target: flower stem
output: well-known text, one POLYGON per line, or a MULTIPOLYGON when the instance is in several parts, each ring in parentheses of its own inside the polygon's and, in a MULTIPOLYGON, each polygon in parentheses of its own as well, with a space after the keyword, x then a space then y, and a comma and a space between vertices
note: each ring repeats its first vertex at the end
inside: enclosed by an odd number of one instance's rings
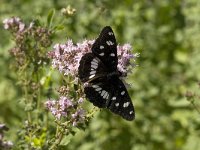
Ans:
POLYGON ((37 84, 39 84, 39 87, 37 93, 37 123, 39 119, 40 106, 41 98, 41 89, 39 81, 40 77, 39 79, 39 73, 37 73, 37 84))
MULTIPOLYGON (((25 70, 25 84, 24 88, 25 96, 25 101, 27 105, 29 103, 28 98, 28 93, 27 80, 27 74, 25 70)), ((27 111, 28 122, 31 123, 32 122, 31 115, 30 111, 27 111)))
POLYGON ((61 132, 60 133, 59 126, 58 124, 57 126, 55 138, 56 139, 54 143, 50 148, 50 150, 57 150, 58 146, 62 140, 64 134, 61 132))

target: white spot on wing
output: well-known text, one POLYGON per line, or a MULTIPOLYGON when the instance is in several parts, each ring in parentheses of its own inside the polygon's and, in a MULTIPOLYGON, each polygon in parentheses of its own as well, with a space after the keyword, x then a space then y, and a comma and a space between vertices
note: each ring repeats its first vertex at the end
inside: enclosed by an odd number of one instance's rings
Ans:
POLYGON ((91 64, 94 65, 98 66, 98 63, 97 63, 93 61, 92 60, 91 64))
POLYGON ((108 93, 106 91, 103 97, 105 99, 107 97, 108 93))
POLYGON ((112 100, 116 100, 116 97, 112 97, 112 100))
POLYGON ((133 114, 133 111, 130 111, 129 114, 133 114))
POLYGON ((112 32, 108 32, 109 35, 113 35, 113 33, 112 32))
POLYGON ((95 58, 92 60, 97 63, 98 63, 98 60, 95 58))
POLYGON ((111 46, 110 45, 110 41, 106 41, 107 45, 111 46))
POLYGON ((101 53, 98 55, 103 56, 104 56, 104 53, 101 53))
POLYGON ((93 78, 95 75, 94 74, 90 76, 89 75, 89 79, 93 78))
POLYGON ((128 107, 130 103, 131 102, 127 102, 123 104, 123 107, 128 107))
POLYGON ((95 65, 91 65, 91 68, 97 69, 95 68, 99 67, 95 65))
POLYGON ((119 105, 119 103, 115 103, 115 106, 118 107, 119 105))
POLYGON ((121 95, 124 95, 125 93, 125 91, 123 91, 122 90, 121 95))
POLYGON ((109 94, 108 93, 106 99, 110 98, 109 97, 109 94))
POLYGON ((103 47, 101 44, 100 49, 104 49, 104 45, 103 47))
POLYGON ((92 85, 93 88, 98 88, 100 86, 96 85, 92 85))
POLYGON ((106 92, 104 89, 101 93, 102 98, 106 92))
POLYGON ((103 88, 99 87, 94 90, 99 91, 103 88))
POLYGON ((111 53, 110 56, 114 57, 116 55, 113 53, 111 53))
POLYGON ((108 46, 115 44, 111 41, 106 41, 107 45, 110 45, 108 46))
POLYGON ((91 75, 96 73, 96 71, 91 71, 90 74, 91 75))
POLYGON ((98 66, 98 61, 95 57, 91 62, 91 70, 94 69, 96 69, 98 66))

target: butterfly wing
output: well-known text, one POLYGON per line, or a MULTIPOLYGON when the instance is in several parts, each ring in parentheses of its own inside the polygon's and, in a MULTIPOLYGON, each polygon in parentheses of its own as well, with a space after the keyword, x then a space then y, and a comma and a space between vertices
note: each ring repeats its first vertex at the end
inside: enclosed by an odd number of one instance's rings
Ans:
POLYGON ((106 66, 111 72, 117 70, 118 59, 117 56, 117 45, 115 37, 113 32, 111 28, 112 27, 107 26, 105 27, 104 27, 99 36, 95 41, 92 47, 92 51, 106 66))
POLYGON ((96 106, 100 108, 107 108, 114 113, 119 115, 123 117, 124 119, 129 120, 133 120, 135 116, 134 109, 130 96, 129 96, 127 91, 126 88, 121 80, 115 77, 111 79, 102 78, 102 79, 91 83, 90 86, 86 87, 85 87, 84 91, 86 95, 86 96, 89 100, 91 102, 96 106))
POLYGON ((88 86, 84 88, 84 93, 85 91, 86 96, 90 102, 94 103, 92 104, 100 108, 106 108, 109 102, 109 100, 111 96, 111 91, 112 87, 111 86, 106 80, 106 78, 102 78, 104 79, 97 79, 99 80, 92 83, 88 86), (106 81, 103 81, 104 80, 106 81))
POLYGON ((107 70, 103 63, 102 63, 100 59, 93 54, 92 53, 88 53, 86 54, 82 57, 80 62, 79 64, 78 73, 79 77, 82 82, 89 82, 89 81, 99 77, 103 76, 107 74, 107 70))
POLYGON ((131 121, 129 120, 133 120, 135 118, 135 114, 134 107, 132 103, 131 99, 125 86, 123 82, 118 78, 115 78, 115 77, 111 79, 110 83, 112 86, 113 90, 112 97, 111 95, 108 107, 112 112, 121 116, 125 119, 131 121))

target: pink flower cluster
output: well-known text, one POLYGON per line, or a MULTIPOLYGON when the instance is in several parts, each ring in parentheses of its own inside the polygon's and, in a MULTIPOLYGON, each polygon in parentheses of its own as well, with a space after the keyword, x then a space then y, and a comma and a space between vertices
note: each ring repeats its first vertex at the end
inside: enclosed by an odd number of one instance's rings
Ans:
POLYGON ((64 75, 68 75, 77 76, 78 72, 79 61, 80 61, 82 56, 87 53, 90 52, 90 49, 94 41, 89 40, 89 41, 86 40, 81 43, 79 43, 76 45, 73 44, 72 40, 68 40, 65 44, 57 44, 53 47, 53 51, 49 52, 48 56, 52 58, 52 65, 53 67, 58 69, 61 73, 64 73, 64 75))
POLYGON ((50 100, 45 103, 48 110, 50 110, 50 111, 57 119, 61 119, 62 116, 66 116, 67 114, 67 109, 68 109, 73 106, 73 105, 72 101, 67 98, 63 96, 62 95, 58 101, 54 100, 50 100))
POLYGON ((13 18, 7 18, 3 20, 4 27, 6 30, 11 29, 15 31, 19 31, 20 32, 24 30, 25 29, 25 25, 20 18, 16 17, 11 17, 13 18))
POLYGON ((132 67, 136 66, 135 62, 134 64, 136 57, 140 56, 139 55, 139 53, 132 54, 131 52, 132 46, 129 44, 125 44, 123 45, 118 45, 117 48, 118 61, 118 65, 117 67, 119 71, 124 75, 122 76, 127 76, 127 72, 128 73, 131 71, 132 67), (132 62, 131 63, 131 58, 134 61, 132 62))
POLYGON ((77 126, 79 122, 80 123, 84 122, 85 118, 85 110, 81 108, 79 108, 79 110, 78 108, 76 112, 72 114, 72 120, 73 120, 72 124, 73 126, 77 126))
MULTIPOLYGON (((49 57, 52 58, 52 65, 53 67, 58 69, 59 71, 65 75, 69 75, 77 77, 78 73, 79 62, 80 62, 82 56, 87 53, 91 52, 91 48, 93 43, 94 43, 94 40, 85 40, 81 43, 74 44, 72 41, 73 40, 69 40, 64 44, 57 44, 53 47, 53 51, 49 52, 49 57)), ((129 69, 128 70, 128 66, 132 66, 130 62, 131 59, 133 59, 139 55, 137 53, 132 55, 131 50, 132 48, 130 44, 124 44, 123 46, 119 45, 117 46, 118 62, 118 70, 124 75, 126 75, 129 69)))
POLYGON ((51 45, 52 41, 52 33, 50 29, 41 26, 37 23, 33 21, 34 22, 29 23, 29 25, 24 23, 20 18, 16 17, 11 17, 13 18, 7 18, 3 20, 4 28, 10 32, 13 37, 13 41, 15 42, 15 46, 10 49, 10 53, 15 59, 16 63, 15 63, 17 68, 24 66, 25 63, 28 69, 33 67, 29 67, 33 65, 38 68, 35 70, 39 70, 38 67, 43 67, 43 64, 46 64, 48 59, 47 58, 45 50, 51 45))
MULTIPOLYGON (((45 102, 46 107, 52 114, 55 118, 59 120, 63 117, 67 117, 72 123, 73 126, 75 126, 79 123, 82 123, 84 121, 85 117, 85 112, 82 108, 78 108, 77 105, 77 103, 64 96, 62 96, 58 99, 60 100, 49 100, 45 102)), ((82 103, 83 101, 81 97, 78 101, 78 103, 82 103)))

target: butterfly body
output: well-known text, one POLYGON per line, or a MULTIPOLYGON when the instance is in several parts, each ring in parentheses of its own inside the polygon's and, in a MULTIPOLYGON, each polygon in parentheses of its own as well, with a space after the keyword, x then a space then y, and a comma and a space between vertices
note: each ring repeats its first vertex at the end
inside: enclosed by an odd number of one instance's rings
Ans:
POLYGON ((110 26, 104 27, 99 36, 94 43, 92 47, 92 53, 88 53, 84 55, 81 59, 79 66, 78 72, 80 80, 84 83, 88 83, 88 85, 84 87, 84 91, 86 95, 90 102, 91 102, 96 106, 100 108, 107 108, 114 113, 119 115, 123 117, 124 119, 129 120, 133 120, 135 116, 134 112, 134 108, 129 95, 125 86, 119 78, 123 75, 117 68, 118 63, 117 50, 117 45, 114 34, 110 26))

